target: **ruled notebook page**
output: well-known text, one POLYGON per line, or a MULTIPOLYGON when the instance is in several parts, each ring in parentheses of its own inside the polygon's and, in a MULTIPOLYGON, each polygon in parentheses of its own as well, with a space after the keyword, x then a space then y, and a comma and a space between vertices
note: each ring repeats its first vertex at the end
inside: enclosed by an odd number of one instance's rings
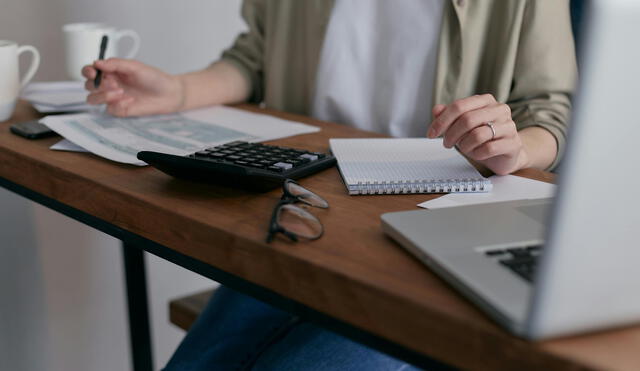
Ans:
POLYGON ((332 152, 337 159, 340 171, 347 186, 352 186, 362 183, 371 183, 376 184, 406 182, 412 183, 423 182, 446 182, 451 184, 471 180, 485 180, 477 170, 460 154, 454 149, 445 149, 441 139, 413 138, 367 138, 365 139, 331 139, 330 144, 332 152))

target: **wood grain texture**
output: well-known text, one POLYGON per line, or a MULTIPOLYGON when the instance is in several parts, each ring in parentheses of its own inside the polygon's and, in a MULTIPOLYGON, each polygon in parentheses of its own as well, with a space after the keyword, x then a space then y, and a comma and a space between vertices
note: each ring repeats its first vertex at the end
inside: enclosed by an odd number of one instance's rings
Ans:
MULTIPOLYGON (((8 122, 0 123, 0 176, 28 188, 182 253, 276 292, 317 310, 399 344, 457 367, 486 370, 507 369, 640 369, 640 344, 640 327, 534 344, 511 336, 492 322, 381 232, 379 215, 386 212, 416 209, 417 203, 439 196, 433 195, 398 195, 348 196, 337 169, 333 168, 300 181, 302 185, 325 197, 331 206, 326 210, 311 210, 324 224, 325 234, 320 240, 295 244, 279 237, 272 245, 263 243, 271 211, 281 194, 280 189, 261 194, 174 179, 154 169, 117 164, 89 154, 54 152, 47 148, 60 138, 31 141, 9 134, 8 122)), ((242 104, 241 108, 316 125, 322 128, 321 132, 278 140, 271 143, 327 152, 329 137, 368 137, 377 135, 334 124, 242 104)), ((26 103, 21 102, 11 122, 24 121, 38 116, 26 103)), ((528 168, 517 175, 549 181, 554 177, 550 174, 528 168)))

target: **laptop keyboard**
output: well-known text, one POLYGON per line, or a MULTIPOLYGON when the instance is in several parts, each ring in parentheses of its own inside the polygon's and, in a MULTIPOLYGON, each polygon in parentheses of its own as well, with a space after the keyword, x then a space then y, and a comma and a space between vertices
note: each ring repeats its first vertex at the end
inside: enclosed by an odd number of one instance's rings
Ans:
POLYGON ((533 278, 537 267, 538 256, 540 255, 542 247, 541 245, 531 246, 489 250, 484 252, 485 256, 495 259, 502 265, 509 269, 524 279, 529 282, 533 282, 533 278))

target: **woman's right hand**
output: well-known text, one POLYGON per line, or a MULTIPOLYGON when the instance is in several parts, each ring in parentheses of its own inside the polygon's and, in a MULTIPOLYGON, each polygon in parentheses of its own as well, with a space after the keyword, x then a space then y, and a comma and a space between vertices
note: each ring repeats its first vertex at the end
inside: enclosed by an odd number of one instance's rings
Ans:
POLYGON ((90 104, 106 104, 108 112, 115 116, 123 117, 171 113, 181 110, 184 104, 185 98, 184 86, 180 77, 168 74, 156 68, 144 64, 138 61, 114 58, 99 60, 92 65, 85 66, 81 71, 86 80, 85 87, 90 93, 86 101, 90 104), (93 86, 96 73, 99 68, 103 73, 101 84, 97 89, 93 86))

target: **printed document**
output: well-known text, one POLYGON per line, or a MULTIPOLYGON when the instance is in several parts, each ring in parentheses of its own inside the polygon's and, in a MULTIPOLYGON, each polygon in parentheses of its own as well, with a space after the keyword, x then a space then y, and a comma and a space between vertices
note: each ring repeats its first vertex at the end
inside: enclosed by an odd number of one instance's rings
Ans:
POLYGON ((66 139, 94 154, 118 162, 143 166, 147 164, 136 158, 138 151, 153 151, 177 155, 186 155, 202 149, 238 140, 253 142, 266 141, 301 134, 317 132, 319 128, 301 123, 280 119, 269 115, 259 114, 223 106, 215 106, 176 114, 126 118, 119 118, 104 114, 81 114, 48 116, 39 121, 66 139))
POLYGON ((59 151, 78 152, 88 152, 88 151, 72 142, 66 139, 62 139, 62 140, 49 147, 50 149, 59 151))

